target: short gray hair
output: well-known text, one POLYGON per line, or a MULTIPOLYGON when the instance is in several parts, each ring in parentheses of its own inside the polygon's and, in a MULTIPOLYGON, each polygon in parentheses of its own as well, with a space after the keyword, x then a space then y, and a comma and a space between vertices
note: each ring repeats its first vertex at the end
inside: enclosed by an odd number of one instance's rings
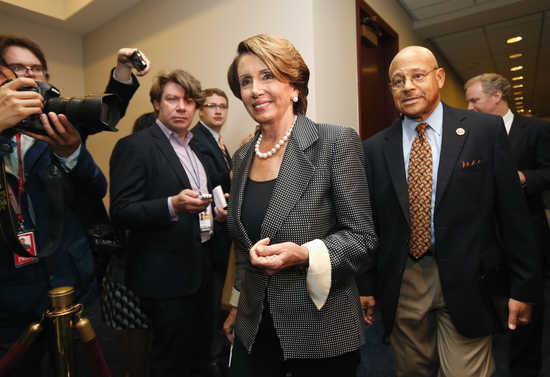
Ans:
POLYGON ((464 88, 466 90, 472 85, 479 81, 481 84, 483 92, 490 95, 494 93, 499 90, 502 92, 502 98, 506 103, 510 103, 511 86, 509 81, 503 76, 499 74, 495 73, 484 73, 470 79, 465 83, 464 88))

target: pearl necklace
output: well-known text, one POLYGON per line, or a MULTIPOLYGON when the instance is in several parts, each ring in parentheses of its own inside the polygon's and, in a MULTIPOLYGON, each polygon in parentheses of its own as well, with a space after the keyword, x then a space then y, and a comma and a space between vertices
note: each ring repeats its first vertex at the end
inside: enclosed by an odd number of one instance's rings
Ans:
POLYGON ((260 132, 260 134, 255 145, 255 153, 258 157, 262 159, 266 159, 270 157, 276 153, 288 139, 291 133, 296 121, 296 116, 293 124, 286 134, 280 139, 279 140, 275 146, 268 151, 264 153, 260 152, 259 147, 261 143, 262 139, 262 135, 260 132))

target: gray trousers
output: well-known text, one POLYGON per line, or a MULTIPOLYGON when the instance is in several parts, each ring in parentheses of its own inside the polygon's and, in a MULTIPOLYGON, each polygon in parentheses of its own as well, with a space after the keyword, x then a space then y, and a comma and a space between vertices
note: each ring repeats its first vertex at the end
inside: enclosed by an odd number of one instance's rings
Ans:
MULTIPOLYGON (((404 272, 394 326, 390 338, 390 342, 395 360, 397 376, 418 377, 436 376, 441 377, 490 377, 496 368, 492 355, 492 336, 472 339, 465 337, 458 333, 452 322, 443 296, 437 264, 433 256, 425 256, 416 262, 409 258, 404 272)), ((465 296, 465 305, 469 305, 465 296)))

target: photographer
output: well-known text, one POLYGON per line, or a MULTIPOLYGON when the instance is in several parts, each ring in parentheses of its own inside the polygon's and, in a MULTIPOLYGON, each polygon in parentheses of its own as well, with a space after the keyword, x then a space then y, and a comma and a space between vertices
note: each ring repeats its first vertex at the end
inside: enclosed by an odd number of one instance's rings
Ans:
POLYGON ((19 91, 17 90, 23 86, 37 86, 33 79, 21 78, 8 83, 0 88, 0 132, 10 127, 31 115, 42 113, 42 98, 40 94, 32 91, 19 91))
MULTIPOLYGON (((32 91, 16 91, 23 86, 36 86, 33 80, 47 82, 49 78, 45 56, 37 45, 28 39, 0 35, 0 57, 17 78, 0 87, 0 131, 4 131, 32 114, 40 114, 40 120, 46 135, 40 135, 28 132, 10 137, 0 134, 0 157, 4 160, 11 204, 17 217, 18 228, 34 239, 38 258, 24 258, 17 255, 8 247, 4 239, 0 240, 0 359, 31 322, 38 321, 48 305, 48 290, 60 286, 73 286, 76 291, 76 301, 88 305, 97 297, 97 285, 94 273, 94 262, 85 232, 74 209, 75 205, 86 206, 79 196, 81 189, 92 195, 94 200, 100 201, 106 193, 107 183, 103 174, 92 158, 83 141, 88 136, 85 130, 75 128, 65 115, 52 113, 42 114, 42 95, 32 91), (60 219, 52 215, 53 201, 46 191, 49 168, 55 164, 64 172, 64 177, 74 189, 63 197, 63 213, 60 219), (51 230, 55 228, 62 221, 62 236, 58 246, 49 257, 40 257, 41 251, 46 247, 51 230)), ((120 114, 124 114, 129 101, 138 86, 137 80, 131 73, 133 69, 128 57, 136 50, 124 48, 118 51, 117 67, 111 73, 106 92, 118 94, 121 103, 120 114)), ((47 349, 46 341, 41 341, 27 352, 25 362, 12 371, 13 376, 41 376, 41 359, 47 349)), ((146 68, 136 74, 141 76, 149 71, 150 65, 147 60, 146 68)))

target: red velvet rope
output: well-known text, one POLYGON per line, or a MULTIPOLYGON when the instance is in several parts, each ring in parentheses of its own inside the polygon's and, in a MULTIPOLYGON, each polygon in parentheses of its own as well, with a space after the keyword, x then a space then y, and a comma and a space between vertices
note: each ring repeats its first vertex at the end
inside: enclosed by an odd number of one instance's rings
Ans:
POLYGON ((0 359, 0 377, 5 375, 18 361, 24 354, 26 350, 19 342, 15 342, 10 348, 6 354, 0 359))
POLYGON ((111 373, 104 358, 102 351, 97 341, 97 338, 94 338, 87 343, 83 343, 87 355, 88 361, 90 368, 94 371, 94 376, 99 377, 112 377, 111 373))

